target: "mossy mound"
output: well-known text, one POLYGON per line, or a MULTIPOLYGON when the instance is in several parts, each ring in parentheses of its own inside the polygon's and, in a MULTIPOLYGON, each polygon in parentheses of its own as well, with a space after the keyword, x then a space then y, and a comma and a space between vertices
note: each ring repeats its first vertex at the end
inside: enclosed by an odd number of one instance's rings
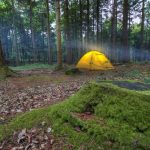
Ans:
POLYGON ((2 80, 6 78, 7 77, 16 75, 17 74, 6 66, 2 66, 4 67, 0 67, 0 80, 2 80))
POLYGON ((150 116, 149 118, 150 110, 150 96, 142 93, 121 88, 117 86, 110 83, 90 83, 83 88, 76 94, 64 102, 49 107, 44 109, 40 109, 29 112, 12 120, 10 123, 5 126, 0 126, 0 139, 4 139, 4 136, 12 134, 14 130, 17 130, 23 128, 30 128, 34 126, 38 126, 42 121, 46 122, 48 126, 51 125, 56 135, 61 136, 68 140, 73 145, 74 149, 79 149, 79 148, 92 150, 99 149, 112 149, 116 150, 117 149, 121 150, 128 149, 141 149, 145 150, 150 149, 150 116))

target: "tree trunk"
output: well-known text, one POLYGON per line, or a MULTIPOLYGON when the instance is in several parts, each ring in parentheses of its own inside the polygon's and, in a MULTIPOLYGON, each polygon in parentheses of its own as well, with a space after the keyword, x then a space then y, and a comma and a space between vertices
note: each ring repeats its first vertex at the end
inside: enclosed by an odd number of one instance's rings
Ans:
MULTIPOLYGON (((128 36, 130 40, 131 33, 132 29, 131 31, 131 25, 132 19, 131 17, 132 13, 131 15, 132 12, 131 7, 133 6, 129 5, 128 16, 128 36)), ((130 42, 129 45, 130 47, 130 42)))
POLYGON ((12 22, 13 35, 12 42, 12 52, 15 57, 15 62, 18 67, 19 64, 19 52, 17 46, 17 36, 16 38, 17 34, 16 36, 17 32, 16 34, 15 20, 16 22, 15 16, 16 12, 15 11, 14 0, 11 1, 12 5, 11 3, 12 7, 12 15, 13 13, 12 22))
POLYGON ((69 10, 68 6, 69 8, 68 4, 69 6, 69 1, 67 0, 65 0, 64 4, 65 2, 64 16, 65 21, 64 19, 65 22, 64 23, 65 37, 65 46, 67 53, 67 57, 66 60, 67 58, 67 63, 70 64, 71 64, 72 54, 70 44, 70 30, 69 15, 69 10))
POLYGON ((123 32, 122 36, 123 40, 122 38, 122 43, 124 51, 123 58, 122 58, 124 62, 128 62, 130 60, 129 55, 128 39, 128 16, 129 12, 128 14, 129 8, 129 1, 128 0, 124 0, 123 3, 123 30, 122 34, 123 32))
POLYGON ((89 42, 89 38, 90 28, 90 5, 89 0, 87 0, 87 44, 89 42))
POLYGON ((49 0, 46 0, 46 4, 47 18, 47 35, 48 33, 47 37, 48 49, 48 63, 51 64, 52 64, 52 53, 50 45, 50 24, 49 11, 49 0))
POLYGON ((10 69, 8 67, 5 62, 5 60, 2 47, 1 38, 0 41, 0 80, 3 79, 4 79, 8 76, 14 76, 17 74, 14 72, 10 69))
POLYGON ((30 23, 31 35, 32 46, 33 52, 33 57, 35 63, 37 58, 36 49, 35 38, 34 33, 33 20, 33 5, 32 7, 33 3, 32 0, 30 0, 30 16, 29 14, 30 19, 30 23))
POLYGON ((112 60, 115 61, 116 59, 116 40, 117 26, 117 0, 114 0, 113 3, 112 11, 113 9, 112 13, 111 24, 111 41, 112 55, 112 60))
POLYGON ((100 41, 99 40, 99 29, 100 19, 99 21, 100 17, 100 2, 101 1, 97 0, 97 14, 96 18, 97 22, 96 27, 96 39, 97 45, 100 41))
POLYGON ((0 67, 4 66, 5 64, 4 57, 3 53, 1 39, 0 42, 0 67))
POLYGON ((140 48, 143 48, 144 46, 144 29, 145 15, 145 0, 142 0, 142 12, 141 25, 141 31, 140 44, 140 48))
POLYGON ((101 14, 103 14, 102 3, 100 7, 101 8, 100 11, 100 33, 99 40, 101 43, 102 46, 103 44, 103 21, 102 23, 103 19, 103 15, 101 14))
POLYGON ((80 58, 83 52, 83 46, 82 48, 83 44, 83 36, 82 38, 83 34, 83 11, 82 4, 82 0, 79 0, 79 4, 80 14, 80 45, 79 50, 80 48, 79 55, 80 58))
POLYGON ((60 0, 56 0, 55 2, 56 4, 56 27, 57 41, 57 61, 58 69, 61 69, 62 67, 62 51, 61 47, 62 49, 61 44, 61 31, 60 16, 60 0))

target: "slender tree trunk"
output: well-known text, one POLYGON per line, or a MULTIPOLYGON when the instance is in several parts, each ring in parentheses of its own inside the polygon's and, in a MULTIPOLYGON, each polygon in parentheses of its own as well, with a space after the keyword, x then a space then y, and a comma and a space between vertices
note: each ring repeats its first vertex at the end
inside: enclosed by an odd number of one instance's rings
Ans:
POLYGON ((87 44, 89 42, 89 38, 90 28, 90 5, 89 0, 87 0, 87 44))
POLYGON ((143 48, 144 46, 144 29, 145 15, 145 0, 142 0, 142 12, 141 25, 141 35, 140 40, 141 44, 140 42, 140 48, 143 48))
MULTIPOLYGON (((44 21, 44 13, 41 18, 41 23, 42 31, 44 31, 45 24, 44 21)), ((45 46, 45 37, 43 33, 42 35, 42 43, 43 49, 45 46)))
POLYGON ((113 12, 112 10, 111 26, 111 41, 112 55, 112 60, 114 61, 116 58, 116 40, 117 26, 117 0, 114 0, 113 3, 113 10, 112 8, 113 12))
POLYGON ((94 37, 92 40, 93 43, 97 44, 97 38, 95 38, 96 34, 95 36, 95 19, 96 21, 95 12, 95 6, 93 4, 92 11, 92 15, 93 13, 92 18, 92 30, 91 28, 92 32, 92 36, 94 37))
POLYGON ((102 14, 103 12, 102 7, 102 3, 100 7, 101 8, 100 11, 100 31, 99 42, 100 40, 102 46, 103 42, 103 37, 102 39, 103 35, 103 23, 102 22, 103 18, 102 14))
POLYGON ((73 57, 73 62, 77 61, 75 60, 78 59, 79 53, 77 42, 78 34, 77 36, 78 30, 78 26, 77 22, 79 21, 77 21, 78 15, 77 17, 77 12, 75 12, 74 23, 75 24, 74 29, 74 44, 75 44, 73 53, 74 59, 73 57))
POLYGON ((123 40, 122 41, 124 52, 124 58, 123 58, 125 62, 128 62, 130 60, 129 55, 128 39, 128 18, 129 12, 128 14, 129 8, 129 1, 128 0, 124 0, 123 3, 123 30, 122 34, 123 32, 122 36, 123 40))
POLYGON ((12 24, 13 33, 12 44, 12 52, 14 56, 15 54, 15 59, 16 65, 19 65, 19 54, 17 46, 17 36, 16 38, 17 34, 16 36, 17 32, 16 34, 15 20, 15 13, 16 15, 15 11, 14 0, 11 1, 12 5, 12 15, 13 13, 12 24))
POLYGON ((5 64, 3 52, 1 40, 0 41, 0 67, 4 66, 5 64))
POLYGON ((65 46, 67 53, 67 63, 70 64, 71 64, 71 60, 72 56, 70 44, 70 29, 69 14, 69 10, 68 6, 69 8, 68 4, 69 6, 69 1, 67 0, 65 0, 64 4, 65 3, 64 15, 65 17, 64 27, 65 29, 65 46))
POLYGON ((80 40, 81 44, 79 54, 79 56, 80 58, 83 52, 83 46, 82 48, 83 44, 83 11, 82 4, 82 0, 79 0, 79 4, 80 14, 80 40))
POLYGON ((52 52, 50 44, 50 24, 49 11, 49 0, 46 0, 46 4, 47 18, 47 32, 48 36, 47 36, 48 50, 48 63, 51 64, 52 64, 52 52))
POLYGON ((61 39, 61 31, 60 16, 60 0, 57 0, 55 1, 56 5, 56 27, 57 41, 57 62, 58 68, 62 68, 62 54, 61 39))
MULTIPOLYGON (((128 15, 129 16, 128 19, 128 36, 130 40, 131 30, 131 6, 129 6, 128 15)), ((130 47, 130 42, 129 45, 130 47)))
POLYGON ((35 37, 34 33, 33 20, 33 5, 32 7, 33 3, 32 0, 30 0, 30 16, 29 14, 30 19, 30 23, 31 35, 32 46, 33 52, 33 57, 35 63, 37 58, 36 50, 35 37))
POLYGON ((99 31, 100 33, 99 29, 100 19, 99 21, 100 17, 100 2, 101 1, 97 0, 97 14, 96 18, 97 22, 96 27, 96 39, 97 45, 100 41, 99 40, 99 31))

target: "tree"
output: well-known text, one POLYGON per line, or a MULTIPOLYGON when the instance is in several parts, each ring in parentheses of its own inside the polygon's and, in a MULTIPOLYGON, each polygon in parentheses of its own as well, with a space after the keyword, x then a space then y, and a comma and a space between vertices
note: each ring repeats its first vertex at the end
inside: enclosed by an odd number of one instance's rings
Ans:
POLYGON ((47 32, 48 36, 47 34, 48 49, 48 63, 51 64, 52 64, 52 53, 50 45, 50 23, 49 10, 49 0, 46 0, 46 4, 47 18, 47 32))
POLYGON ((100 19, 99 21, 100 17, 100 2, 101 1, 97 0, 97 4, 96 8, 97 6, 96 15, 97 13, 96 17, 97 23, 96 28, 97 34, 96 32, 97 38, 96 36, 97 44, 99 43, 99 27, 100 19))
MULTIPOLYGON (((92 48, 95 43, 105 49, 108 55, 111 60, 116 60, 121 63, 123 59, 127 61, 133 58, 135 53, 134 48, 141 49, 140 56, 150 49, 150 2, 147 0, 97 0, 65 0, 63 1, 59 0, 62 5, 61 12, 62 13, 61 20, 62 20, 61 25, 63 38, 61 48, 62 46, 62 52, 61 52, 63 60, 67 60, 67 64, 75 63, 82 54, 82 51, 92 48), (85 44, 88 42, 92 43, 90 47, 85 44), (140 24, 136 22, 140 19, 140 24)), ((47 0, 43 1, 39 0, 0 0, 0 31, 1 39, 3 42, 3 49, 6 61, 12 65, 16 65, 35 62, 46 63, 48 58, 50 64, 53 58, 54 62, 57 58, 57 48, 58 46, 56 42, 56 30, 53 25, 56 24, 56 19, 55 0, 47 0)), ((138 59, 139 56, 134 56, 135 61, 139 60, 141 61, 145 58, 138 59)))
POLYGON ((141 49, 144 45, 143 46, 144 42, 144 29, 145 15, 145 0, 142 0, 142 11, 141 24, 141 32, 140 43, 141 41, 140 45, 141 49))
POLYGON ((111 39, 112 53, 112 59, 114 60, 116 55, 115 52, 116 41, 117 27, 117 0, 113 0, 112 11, 111 26, 111 39))
POLYGON ((82 54, 83 49, 82 51, 83 37, 83 7, 82 0, 79 0, 79 6, 80 18, 79 22, 80 22, 79 26, 80 32, 80 40, 81 44, 80 49, 79 58, 82 54))
POLYGON ((69 7, 68 9, 69 5, 69 1, 67 0, 65 0, 64 5, 64 28, 65 42, 65 46, 67 53, 67 63, 70 64, 71 64, 72 52, 71 54, 70 40, 71 36, 70 38, 70 28, 69 13, 69 7))
POLYGON ((123 59, 122 57, 123 61, 128 62, 129 60, 129 54, 128 39, 128 16, 129 12, 128 14, 129 8, 129 1, 128 0, 124 0, 123 3, 123 23, 122 38, 122 43, 124 51, 124 57, 123 59))
POLYGON ((13 30, 12 44, 12 49, 13 55, 17 56, 15 57, 16 65, 19 65, 19 54, 17 46, 17 37, 16 22, 16 17, 15 13, 16 15, 14 0, 11 0, 12 10, 12 16, 13 14, 12 21, 12 30, 13 28, 12 32, 13 30))
POLYGON ((5 64, 4 57, 3 53, 1 39, 0 42, 0 67, 3 67, 5 64))
POLYGON ((87 0, 87 17, 86 15, 87 23, 87 44, 89 42, 89 38, 90 30, 90 4, 89 0, 87 0))
POLYGON ((30 24, 31 34, 32 46, 33 52, 34 62, 36 62, 37 56, 36 50, 35 37, 34 33, 33 20, 33 7, 34 1, 33 0, 29 0, 30 14, 29 16, 30 20, 30 24))
POLYGON ((16 76, 16 73, 10 69, 9 68, 6 64, 5 61, 3 50, 1 40, 0 38, 0 79, 4 79, 8 76, 16 76))
POLYGON ((56 8, 56 28, 57 42, 57 61, 58 69, 61 69, 62 67, 62 54, 61 39, 61 31, 60 16, 60 0, 56 0, 55 2, 56 8))

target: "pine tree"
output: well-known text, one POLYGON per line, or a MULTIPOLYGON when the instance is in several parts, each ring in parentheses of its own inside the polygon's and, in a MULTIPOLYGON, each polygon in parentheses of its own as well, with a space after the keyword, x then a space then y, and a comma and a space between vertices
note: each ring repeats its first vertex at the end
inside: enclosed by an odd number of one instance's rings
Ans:
POLYGON ((57 65, 58 69, 60 69, 62 68, 62 54, 61 39, 61 30, 60 15, 60 0, 56 0, 55 2, 56 6, 56 27, 57 41, 57 63, 58 67, 57 65))
POLYGON ((129 1, 128 0, 124 0, 123 3, 123 27, 122 36, 123 40, 122 38, 122 43, 124 51, 124 58, 122 58, 124 62, 128 62, 129 60, 129 54, 128 39, 128 18, 129 12, 128 14, 129 8, 129 1))
POLYGON ((31 38, 32 44, 33 54, 34 62, 38 61, 37 60, 36 46, 35 41, 35 34, 34 36, 35 32, 34 34, 33 20, 33 0, 30 0, 29 2, 30 12, 29 16, 30 20, 30 24, 31 34, 31 38))
POLYGON ((112 12, 111 25, 111 39, 112 53, 112 60, 115 60, 116 56, 116 41, 117 27, 117 0, 113 0, 112 8, 112 12))
POLYGON ((52 53, 52 52, 50 44, 50 22, 49 9, 49 0, 46 0, 46 5, 47 19, 47 36, 48 50, 48 63, 51 64, 52 64, 52 58, 53 60, 52 53))
POLYGON ((141 24, 141 32, 140 43, 141 41, 140 46, 142 49, 144 45, 144 29, 145 15, 145 0, 142 0, 142 11, 141 24))

